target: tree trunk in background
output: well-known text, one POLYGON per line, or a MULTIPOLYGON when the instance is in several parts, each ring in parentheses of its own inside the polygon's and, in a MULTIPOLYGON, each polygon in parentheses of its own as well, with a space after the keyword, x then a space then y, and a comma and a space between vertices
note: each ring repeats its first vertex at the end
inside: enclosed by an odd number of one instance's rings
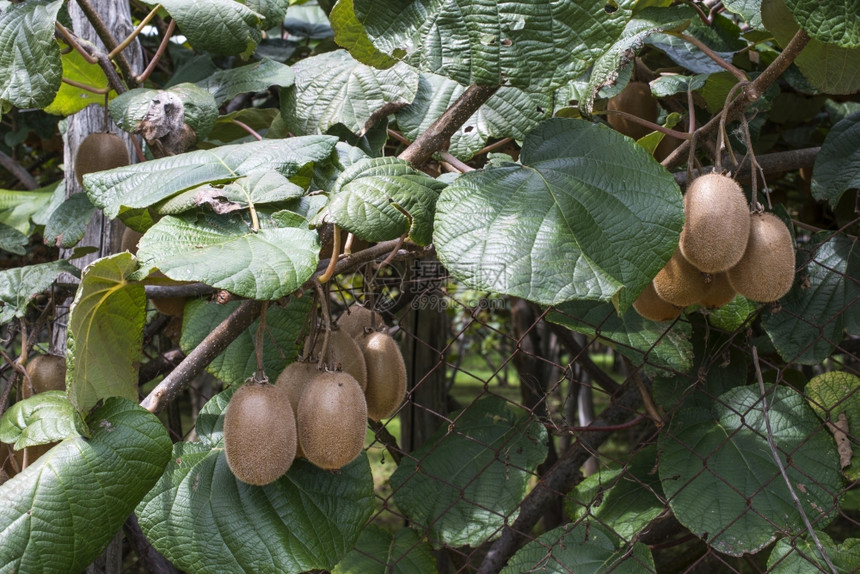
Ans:
MULTIPOLYGON (((135 158, 128 134, 119 130, 113 123, 105 125, 105 111, 103 105, 92 105, 68 118, 66 133, 64 139, 65 186, 66 197, 83 192, 75 177, 74 164, 75 154, 81 143, 90 133, 111 131, 122 136, 127 143, 131 161, 135 158)), ((81 269, 93 261, 117 251, 120 243, 122 223, 109 221, 101 211, 96 211, 85 232, 79 246, 95 246, 98 251, 71 261, 81 269)), ((121 42, 133 29, 129 2, 122 0, 100 0, 92 4, 116 39, 121 42)), ((120 531, 109 545, 103 554, 86 570, 87 574, 120 574, 122 559, 122 535, 120 531)), ((97 45, 101 51, 107 51, 75 1, 67 4, 75 34, 97 45)), ((52 339, 52 346, 55 351, 62 353, 66 350, 66 330, 71 299, 57 306, 52 339)), ((143 57, 139 44, 135 41, 124 53, 136 74, 143 69, 143 57)), ((78 281, 69 275, 59 279, 75 286, 78 281)), ((71 254, 71 249, 61 249, 61 257, 66 258, 71 254)))

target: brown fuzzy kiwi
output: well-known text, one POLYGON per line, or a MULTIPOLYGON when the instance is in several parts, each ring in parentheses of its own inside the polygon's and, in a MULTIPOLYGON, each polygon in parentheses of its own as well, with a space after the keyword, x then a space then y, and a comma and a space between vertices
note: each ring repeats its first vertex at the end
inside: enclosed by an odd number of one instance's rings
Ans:
POLYGON ((643 317, 650 320, 660 322, 673 320, 680 316, 683 309, 662 300, 657 294, 653 286, 653 282, 649 282, 642 292, 633 303, 634 309, 643 317))
POLYGON ((138 243, 143 234, 130 228, 126 227, 123 232, 121 239, 120 251, 129 251, 132 255, 136 255, 138 248, 138 243))
POLYGON ((728 176, 713 173, 698 177, 690 185, 684 197, 685 216, 686 220, 681 233, 680 248, 684 256, 689 262, 700 270, 707 273, 716 273, 727 270, 736 264, 743 256, 750 230, 749 210, 742 188, 728 176))
POLYGON ((701 305, 708 308, 718 308, 732 301, 737 295, 737 293, 729 281, 727 272, 720 272, 712 275, 704 296, 700 302, 701 305))
MULTIPOLYGON (((27 374, 32 384, 33 390, 37 393, 54 390, 66 391, 66 362, 63 356, 47 354, 48 355, 37 355, 28 362, 26 369, 27 374)), ((29 385, 25 384, 23 394, 25 398, 31 396, 29 385)))
POLYGON ((707 290, 706 275, 686 260, 678 248, 666 265, 655 277, 653 281, 653 286, 659 298, 666 302, 679 307, 685 307, 700 302, 707 290))
POLYGON ((377 328, 384 327, 384 323, 380 315, 377 312, 374 319, 374 314, 370 309, 356 304, 349 307, 340 317, 337 322, 339 329, 354 338, 364 334, 366 329, 370 329, 374 326, 377 328))
POLYGON ((367 367, 367 387, 365 391, 368 416, 371 420, 377 421, 390 416, 395 412, 401 404, 406 394, 407 378, 405 363, 399 348, 391 336, 383 332, 370 332, 355 339, 363 353, 367 367))
POLYGON ((784 296, 792 288, 795 272, 795 254, 790 231, 780 219, 771 213, 754 213, 750 216, 751 222, 749 241, 742 259, 728 271, 728 278, 732 286, 738 293, 751 300, 759 302, 773 302, 784 296))
POLYGON ((295 417, 285 394, 278 391, 274 385, 251 383, 239 388, 231 398, 224 416, 224 449, 228 465, 235 476, 243 482, 254 485, 264 485, 273 482, 287 472, 296 456, 297 434, 295 417))
MULTIPOLYGON (((657 103, 652 96, 649 83, 632 81, 617 95, 610 99, 607 105, 608 110, 625 112, 653 123, 657 121, 658 111, 657 103)), ((619 132, 637 140, 652 132, 652 130, 625 117, 610 113, 607 118, 610 125, 619 132)))
POLYGON ((121 137, 112 133, 90 133, 81 143, 77 150, 75 158, 75 175, 78 183, 82 185, 82 177, 86 174, 129 165, 128 151, 125 143, 121 137))
POLYGON ((299 401, 306 385, 312 379, 321 373, 315 362, 295 361, 287 366, 280 374, 276 380, 275 387, 286 394, 294 413, 297 413, 299 401))
MULTIPOLYGON (((337 368, 346 372, 354 377, 364 392, 367 386, 367 371, 364 356, 355 339, 343 330, 335 330, 330 332, 327 351, 326 364, 331 364, 337 368)), ((323 336, 320 335, 312 352, 317 357, 322 348, 323 336)))
POLYGON ((321 372, 307 383, 298 405, 297 418, 299 441, 306 458, 318 467, 325 469, 339 469, 355 459, 363 450, 367 421, 367 409, 363 394, 356 380, 346 372, 321 372))

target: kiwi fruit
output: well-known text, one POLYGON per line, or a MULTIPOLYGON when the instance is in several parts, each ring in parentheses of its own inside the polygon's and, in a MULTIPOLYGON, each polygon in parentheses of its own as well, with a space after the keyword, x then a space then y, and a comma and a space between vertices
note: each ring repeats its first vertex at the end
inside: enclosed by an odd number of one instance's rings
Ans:
POLYGON ((354 460, 363 450, 367 421, 367 409, 363 393, 355 378, 343 371, 320 373, 308 382, 300 399, 297 412, 297 425, 300 446, 306 458, 318 467, 325 469, 339 469, 354 460))
MULTIPOLYGON (((349 307, 339 318, 337 324, 340 330, 346 333, 353 338, 357 338, 365 333, 365 330, 374 327, 374 312, 367 308, 356 304, 349 307)), ((376 327, 385 326, 380 315, 376 312, 375 323, 376 327)))
POLYGON ((678 248, 672 257, 660 272, 653 278, 653 286, 659 298, 666 302, 679 307, 685 307, 700 302, 704 296, 707 289, 706 275, 686 260, 678 248))
POLYGON ((286 473, 295 458, 297 442, 297 433, 295 416, 285 393, 279 392, 274 385, 251 383, 238 388, 231 398, 224 416, 224 450, 229 468, 240 481, 254 485, 263 485, 271 483, 286 473))
POLYGON ((399 348, 393 338, 386 333, 375 331, 359 336, 356 340, 364 356, 367 368, 367 386, 365 390, 368 417, 372 420, 377 421, 390 416, 398 409, 406 394, 407 376, 405 363, 399 348))
POLYGON ((708 273, 716 273, 727 270, 735 265, 744 254, 750 231, 750 212, 742 188, 728 176, 713 173, 697 177, 690 185, 684 198, 685 221, 680 238, 680 248, 683 255, 689 262, 701 271, 708 273))
POLYGON ((722 272, 711 275, 711 280, 707 287, 704 295, 699 303, 703 306, 709 308, 715 308, 720 307, 732 301, 737 295, 737 293, 729 281, 727 272, 722 272))
MULTIPOLYGON (((654 123, 658 120, 658 105, 652 96, 649 84, 645 82, 631 81, 620 93, 609 100, 606 108, 611 111, 621 111, 654 123)), ((609 124, 619 132, 636 140, 649 134, 652 130, 623 116, 609 113, 607 119, 609 124)))
MULTIPOLYGON (((65 357, 57 355, 47 354, 44 355, 37 355, 30 360, 26 367, 26 371, 32 385, 32 389, 36 393, 54 390, 66 391, 66 366, 65 357)), ((30 386, 25 383, 23 387, 23 394, 25 398, 31 396, 30 390, 30 386)))
POLYGON ((120 252, 125 251, 129 251, 132 255, 136 255, 138 250, 138 243, 143 234, 128 227, 126 227, 123 232, 121 239, 120 252))
POLYGON ((683 308, 668 303, 660 298, 657 294, 652 281, 648 283, 642 292, 633 303, 634 309, 643 317, 650 320, 660 322, 673 320, 680 316, 683 308))
POLYGON ((748 299, 759 302, 773 302, 784 296, 792 288, 795 272, 795 256, 791 233, 781 219, 771 213, 754 213, 749 216, 751 224, 748 244, 741 260, 728 271, 728 279, 735 290, 748 299))
MULTIPOLYGON (((367 386, 367 371, 364 356, 355 339, 343 330, 335 330, 330 332, 325 363, 332 364, 335 368, 345 371, 354 377, 364 392, 367 386)), ((322 349, 323 338, 322 333, 318 338, 312 354, 317 356, 322 349)))
POLYGON ((275 388, 284 393, 285 393, 294 413, 297 413, 299 401, 306 385, 309 381, 320 373, 315 362, 296 361, 291 363, 281 372, 276 380, 275 388))
POLYGON ((90 133, 81 143, 77 150, 74 165, 77 182, 82 185, 82 177, 86 174, 129 165, 129 156, 125 141, 119 136, 112 133, 90 133))

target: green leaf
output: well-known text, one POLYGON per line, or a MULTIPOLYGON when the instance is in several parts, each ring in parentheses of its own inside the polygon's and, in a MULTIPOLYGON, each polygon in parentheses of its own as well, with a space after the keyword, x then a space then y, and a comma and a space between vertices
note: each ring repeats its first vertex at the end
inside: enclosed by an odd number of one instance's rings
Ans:
POLYGON ((369 241, 383 241, 397 238, 408 232, 411 240, 420 245, 428 245, 432 240, 432 228, 436 202, 444 184, 413 168, 408 162, 392 157, 364 159, 349 167, 339 176, 331 190, 331 198, 328 205, 317 217, 317 223, 332 222, 352 233, 357 237, 369 241))
POLYGON ((306 223, 301 227, 265 227, 255 233, 241 215, 231 214, 221 216, 210 214, 200 216, 193 214, 164 217, 148 230, 139 242, 138 258, 141 265, 141 275, 146 275, 152 268, 157 268, 170 278, 177 281, 198 281, 243 297, 264 300, 273 300, 295 291, 316 271, 320 247, 317 233, 307 228, 306 223))
POLYGON ((128 400, 113 397, 86 419, 92 436, 66 439, 0 487, 0 561, 5 572, 81 572, 103 551, 140 500, 160 477, 170 455, 171 442, 163 425, 155 416, 128 400))
POLYGON ((798 250, 798 276, 790 292, 781 299, 779 312, 765 312, 763 316, 763 326, 780 355, 785 361, 811 365, 817 364, 828 358, 842 338, 843 330, 858 334, 860 327, 860 306, 855 304, 860 294, 860 284, 845 278, 860 277, 860 250, 856 239, 852 241, 845 236, 823 233, 812 237, 809 254, 798 250), (804 257, 810 258, 808 264, 804 266, 804 257), (828 318, 824 323, 821 318, 828 318))
POLYGON ((26 266, 0 271, 0 324, 8 322, 15 318, 20 318, 24 316, 29 302, 38 296, 52 285, 60 274, 65 272, 78 276, 80 271, 65 259, 52 262, 26 266))
POLYGON ((701 89, 710 75, 708 74, 698 74, 693 76, 675 75, 667 75, 659 77, 649 84, 653 95, 660 98, 667 97, 679 93, 684 93, 701 89))
POLYGON ((596 574, 606 572, 621 572, 633 574, 656 572, 656 568, 650 550, 643 543, 636 543, 630 553, 625 549, 618 549, 617 538, 603 526, 593 523, 589 525, 572 523, 556 528, 545 533, 518 550, 499 574, 517 574, 536 572, 551 574, 596 574))
POLYGON ((280 111, 274 108, 245 108, 231 113, 220 116, 213 127, 206 140, 198 143, 198 149, 208 149, 232 143, 236 144, 245 141, 250 141, 257 139, 247 131, 247 129, 236 122, 241 122, 255 131, 261 136, 272 139, 270 131, 274 123, 280 119, 280 111))
POLYGON ((741 16, 751 28, 762 29, 763 27, 761 16, 761 0, 723 0, 723 5, 729 12, 741 16))
POLYGON ((356 60, 378 69, 386 69, 395 65, 398 60, 379 51, 372 43, 368 37, 362 23, 356 18, 352 0, 339 0, 330 12, 329 17, 334 34, 334 40, 340 46, 347 49, 356 60))
POLYGON ((546 458, 546 429, 522 410, 514 408, 504 400, 491 396, 474 401, 467 409, 451 415, 452 424, 444 424, 408 457, 404 458, 390 479, 396 505, 415 525, 426 529, 433 545, 468 546, 476 546, 498 533, 502 526, 515 518, 533 470, 546 458))
MULTIPOLYGON (((771 574, 793 574, 805 572, 830 572, 830 567, 822 558, 817 544, 808 537, 800 539, 781 538, 775 545, 768 558, 767 567, 767 572, 771 574)), ((837 544, 824 532, 816 530, 816 535, 831 563, 839 574, 849 574, 856 571, 860 563, 860 538, 847 538, 841 544, 837 544)))
POLYGON ((532 1, 513 3, 491 0, 480 2, 460 0, 444 3, 427 0, 405 0, 395 3, 381 3, 370 0, 353 0, 355 15, 378 50, 394 58, 401 59, 422 70, 445 76, 463 85, 477 84, 494 86, 506 82, 516 87, 547 93, 584 72, 619 36, 631 14, 631 2, 613 2, 611 13, 603 0, 565 1, 532 1))
MULTIPOLYGON (((311 304, 310 296, 292 300, 286 307, 271 305, 266 312, 266 333, 263 351, 265 374, 273 383, 280 373, 298 354, 297 342, 311 304)), ((207 371, 227 385, 239 385, 256 371, 256 359, 254 343, 259 321, 257 320, 206 367, 207 371)), ((180 347, 188 354, 219 324, 239 306, 238 301, 221 305, 193 299, 186 304, 180 347)))
POLYGON ((552 119, 540 125, 525 138, 520 158, 522 165, 489 168, 464 174, 442 192, 437 205, 434 239, 440 259, 452 274, 476 289, 520 297, 543 304, 556 304, 573 299, 611 301, 622 312, 628 308, 641 290, 655 276, 675 251, 683 222, 681 193, 672 176, 640 146, 609 128, 580 120, 552 119))
POLYGON ((826 44, 833 44, 845 48, 860 48, 860 5, 854 0, 830 0, 823 2, 816 0, 785 0, 786 5, 801 28, 805 30, 810 37, 826 44))
POLYGON ((202 3, 195 0, 165 0, 157 2, 146 1, 146 5, 154 6, 159 3, 177 23, 180 33, 184 35, 195 50, 203 50, 222 55, 237 55, 248 56, 253 53, 261 37, 260 29, 261 21, 260 15, 242 3, 231 0, 208 0, 202 3))
POLYGON ((283 21, 292 0, 245 0, 244 4, 263 17, 263 21, 261 24, 263 30, 269 29, 280 26, 283 21))
POLYGON ((0 104, 6 102, 18 108, 42 108, 50 104, 59 90, 63 71, 59 46, 54 38, 57 15, 64 4, 64 0, 33 0, 9 5, 0 15, 0 104))
POLYGON ((214 125, 218 117, 218 106, 212 94, 206 89, 190 83, 182 83, 165 90, 142 88, 130 90, 113 99, 108 106, 111 116, 120 128, 131 133, 145 117, 151 103, 161 92, 165 91, 178 97, 183 104, 184 112, 184 122, 194 129, 198 141, 205 139, 214 125))
MULTIPOLYGON (((553 102, 551 95, 529 92, 516 88, 503 86, 466 121, 451 137, 448 151, 464 161, 472 158, 486 143, 489 138, 501 138, 510 137, 521 141, 529 131, 551 115, 553 102)), ((437 75, 424 73, 419 78, 417 94, 411 104, 396 113, 398 125, 407 138, 414 140, 445 112, 460 96, 466 89, 455 81, 437 75)))
POLYGON ((5 224, 0 224, 0 249, 18 255, 22 255, 26 254, 26 246, 29 242, 29 237, 18 230, 5 224))
POLYGON ((0 223, 4 224, 17 230, 23 234, 28 235, 31 231, 31 218, 49 205, 57 187, 64 189, 64 185, 55 183, 49 186, 30 191, 0 190, 0 223))
POLYGON ((846 372, 826 372, 811 379, 805 388, 809 404, 822 419, 834 425, 846 425, 839 428, 848 435, 845 440, 850 441, 850 465, 842 470, 850 480, 860 480, 860 439, 857 432, 860 427, 860 377, 846 372))
POLYGON ((730 302, 714 310, 709 311, 708 316, 708 320, 713 326, 728 332, 734 331, 746 322, 750 316, 757 309, 757 305, 742 296, 738 295, 730 302))
POLYGON ((307 136, 278 140, 269 140, 224 146, 210 150, 199 150, 84 176, 84 183, 93 204, 103 209, 108 217, 115 218, 122 208, 140 208, 147 207, 186 189, 208 183, 228 182, 258 171, 275 170, 287 177, 295 175, 301 168, 309 163, 322 161, 331 154, 337 139, 331 136, 307 136))
POLYGON ((143 328, 145 321, 146 298, 143 285, 128 282, 127 277, 135 268, 133 257, 126 252, 96 260, 85 269, 71 307, 68 326, 67 390, 71 401, 79 411, 86 412, 99 401, 114 396, 124 397, 134 401, 138 399, 138 366, 143 340, 143 328))
POLYGON ((672 371, 687 372, 692 365, 693 349, 690 340, 691 333, 690 324, 684 321, 679 321, 671 325, 656 322, 643 318, 631 307, 620 316, 614 308, 608 303, 599 304, 583 301, 560 304, 547 316, 550 321, 561 324, 575 331, 591 336, 597 336, 615 347, 617 351, 628 358, 636 365, 646 365, 672 371))
MULTIPOLYGON (((93 88, 104 89, 108 87, 108 78, 98 63, 88 63, 77 50, 72 49, 62 55, 62 77, 93 88)), ((74 114, 92 104, 104 105, 104 95, 95 93, 72 85, 66 82, 62 82, 54 100, 45 110, 48 113, 66 116, 74 114)), ((116 93, 112 89, 108 97, 115 97, 116 93)))
POLYGON ((224 185, 206 185, 185 191, 159 204, 155 210, 159 215, 176 214, 193 209, 203 204, 208 204, 217 213, 222 214, 255 206, 282 202, 300 198, 305 191, 276 171, 258 171, 224 185))
POLYGON ((354 133, 362 133, 378 119, 409 103, 414 99, 418 86, 418 73, 402 63, 386 70, 378 70, 354 60, 346 50, 338 50, 303 59, 293 66, 296 77, 294 86, 288 89, 282 100, 282 115, 292 133, 301 134, 323 133, 340 122, 354 133))
MULTIPOLYGON (((201 443, 178 443, 162 477, 137 508, 141 528, 155 548, 182 570, 199 573, 241 573, 256 574, 261 572, 298 573, 313 569, 331 569, 353 546, 373 509, 373 482, 367 457, 362 455, 337 473, 322 470, 302 459, 296 460, 286 475, 266 486, 252 486, 239 481, 229 469, 222 448, 213 445, 218 438, 203 431, 201 443)), ((209 419, 214 418, 221 404, 202 413, 209 419)), ((207 429, 224 428, 209 420, 207 429)), ((214 399, 223 405, 227 402, 216 395, 214 399)))
POLYGON ((664 511, 664 504, 657 496, 662 495, 662 489, 656 475, 652 473, 656 465, 656 447, 650 446, 636 453, 624 468, 603 469, 585 479, 569 494, 565 497, 565 508, 571 519, 575 522, 586 520, 606 526, 622 539, 629 542, 651 522, 664 511))
POLYGON ((95 208, 84 193, 76 193, 71 196, 54 211, 48 221, 43 235, 46 243, 52 245, 69 248, 74 246, 83 238, 86 227, 95 212, 95 208))
POLYGON ((811 184, 813 197, 819 200, 828 200, 831 206, 835 209, 844 192, 849 189, 860 187, 860 112, 856 112, 836 123, 828 132, 819 152, 816 156, 811 184))
POLYGON ((266 58, 264 58, 257 62, 236 68, 225 70, 219 70, 204 80, 196 82, 196 86, 211 93, 215 102, 218 106, 240 94, 250 92, 260 92, 268 90, 270 86, 288 87, 294 84, 295 75, 290 67, 266 58))
MULTIPOLYGON (((860 90, 860 49, 842 47, 838 45, 824 43, 812 37, 806 46, 797 57, 794 62, 811 84, 820 91, 832 94, 850 94, 860 90)), ((762 19, 768 31, 772 33, 779 44, 785 47, 800 27, 786 5, 785 0, 762 0, 762 19)), ((813 3, 807 0, 803 3, 809 6, 813 3)))
POLYGON ((407 527, 398 528, 393 534, 371 522, 362 530, 354 548, 334 567, 333 574, 437 574, 436 561, 428 544, 420 540, 418 533, 407 527))
POLYGON ((55 442, 89 434, 81 417, 63 391, 46 391, 15 403, 0 417, 0 442, 12 444, 15 451, 27 447, 55 442))
MULTIPOLYGON (((709 408, 693 405, 677 411, 666 433, 661 433, 658 446, 661 451, 659 473, 667 499, 677 519, 699 537, 707 536, 707 543, 717 551, 733 556, 756 552, 772 542, 780 531, 797 534, 805 531, 804 522, 794 504, 769 447, 759 388, 754 385, 731 389, 714 400, 709 408)), ((800 394, 787 387, 768 387, 767 392, 768 414, 774 441, 789 478, 802 503, 804 512, 813 525, 823 529, 839 512, 834 501, 842 486, 839 470, 839 460, 833 440, 827 433, 820 432, 820 422, 800 394)))

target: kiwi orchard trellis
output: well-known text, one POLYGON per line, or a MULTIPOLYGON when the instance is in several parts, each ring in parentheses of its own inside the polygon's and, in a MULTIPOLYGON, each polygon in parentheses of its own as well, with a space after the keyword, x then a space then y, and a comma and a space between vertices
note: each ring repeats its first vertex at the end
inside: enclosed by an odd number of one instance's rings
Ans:
MULTIPOLYGON (((5 334, 0 439, 20 447, 63 440, 26 470, 7 455, 3 471, 16 476, 0 485, 0 571, 80 571, 116 536, 129 570, 208 572, 641 572, 855 571, 860 569, 857 530, 858 325, 857 168, 857 79, 850 75, 860 40, 855 6, 847 2, 708 2, 646 7, 627 2, 544 3, 453 2, 454 11, 419 1, 384 7, 366 0, 289 6, 277 1, 141 4, 106 25, 85 0, 0 3, 0 72, 0 99, 4 128, 27 124, 28 114, 74 114, 91 88, 113 87, 109 115, 122 131, 134 134, 136 165, 85 176, 86 200, 50 201, 53 190, 5 191, 3 249, 32 254, 31 234, 68 248, 91 244, 80 230, 92 215, 144 232, 137 255, 101 253, 83 272, 69 317, 53 310, 65 294, 53 281, 73 268, 63 260, 14 260, 0 283, 5 334), (223 452, 223 415, 232 394, 250 376, 273 379, 295 358, 316 317, 333 317, 354 299, 375 306, 402 348, 410 380, 406 398, 395 417, 369 425, 366 452, 334 474, 298 460, 283 478, 260 488, 240 483, 229 473, 223 452), (779 302, 760 306, 740 297, 717 310, 690 309, 661 324, 641 318, 630 306, 679 245, 683 215, 678 185, 711 164, 729 169, 750 195, 791 225, 797 255, 795 284, 779 302), (67 391, 18 401, 20 362, 52 334, 67 346, 67 391), (633 76, 659 98, 658 121, 628 118, 650 132, 637 143, 607 128, 598 111, 633 76), (147 311, 146 299, 188 296, 181 323, 147 311), (148 23, 159 32, 140 40, 149 63, 139 75, 124 41, 148 23), (652 158, 663 134, 682 142, 659 164, 652 158), (90 48, 79 40, 91 25, 109 48, 90 48), (87 19, 68 21, 79 4, 87 19), (168 42, 178 29, 186 45, 168 42), (217 381, 206 391, 203 370, 217 381), (810 184, 799 171, 815 167, 810 184)), ((7 187, 62 177, 48 168, 20 177, 32 144, 6 138, 7 187)))

